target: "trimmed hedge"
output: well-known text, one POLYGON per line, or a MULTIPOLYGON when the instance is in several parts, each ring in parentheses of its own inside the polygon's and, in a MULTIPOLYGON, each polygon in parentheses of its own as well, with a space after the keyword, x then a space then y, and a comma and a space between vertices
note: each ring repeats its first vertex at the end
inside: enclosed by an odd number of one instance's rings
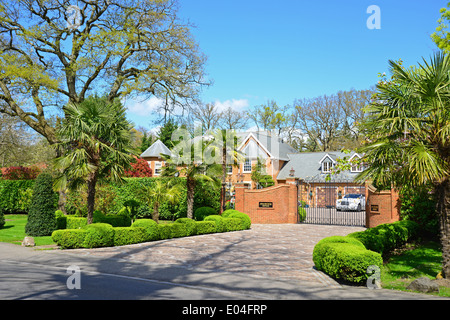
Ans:
MULTIPOLYGON (((131 227, 114 227, 109 224, 103 223, 96 223, 89 225, 83 225, 85 218, 65 217, 66 224, 77 228, 53 231, 52 238, 62 249, 91 248, 125 245, 159 240, 214 233, 218 230, 223 230, 219 232, 235 231, 247 229, 249 219, 247 215, 237 212, 240 218, 224 218, 221 216, 210 216, 208 220, 204 221, 196 221, 186 218, 181 218, 170 224, 158 224, 154 221, 150 219, 139 219, 134 222, 131 227)), ((56 215, 61 218, 60 214, 56 215)))
POLYGON ((419 226, 416 222, 407 220, 397 222, 379 225, 379 226, 360 232, 351 233, 348 236, 359 240, 365 245, 367 249, 380 253, 382 255, 394 249, 403 245, 418 235, 419 230, 419 226))
POLYGON ((412 221, 400 221, 382 225, 360 232, 356 232, 345 236, 334 236, 323 239, 316 244, 313 253, 313 260, 316 268, 326 273, 334 278, 355 283, 360 283, 368 279, 367 270, 369 266, 375 265, 381 268, 383 264, 382 254, 402 245, 411 240, 417 235, 419 228, 418 224, 412 221))
POLYGON ((56 243, 63 249, 72 249, 83 248, 84 239, 88 230, 82 229, 75 229, 71 230, 69 229, 65 230, 57 230, 52 233, 52 240, 56 243))
POLYGON ((136 227, 136 228, 140 227, 144 229, 146 233, 146 242, 148 241, 152 241, 159 240, 160 236, 158 230, 158 225, 154 220, 150 219, 138 219, 133 223, 131 227, 136 227))
POLYGON ((197 222, 196 223, 197 235, 205 234, 209 234, 217 232, 216 231, 216 225, 214 221, 199 221, 197 222))
POLYGON ((147 242, 148 235, 146 229, 142 227, 115 227, 114 230, 114 246, 120 246, 134 244, 138 243, 147 242))
POLYGON ((194 216, 197 221, 204 221, 204 219, 208 216, 217 214, 217 211, 214 209, 210 207, 199 207, 201 208, 197 208, 194 213, 194 216))
POLYGON ((110 247, 114 245, 114 228, 110 224, 102 223, 94 223, 96 224, 87 225, 84 229, 86 233, 83 243, 83 247, 88 248, 110 247))
POLYGON ((232 209, 228 209, 230 210, 226 210, 222 213, 222 217, 227 218, 236 218, 241 220, 242 228, 246 229, 250 229, 251 227, 251 221, 250 217, 246 214, 239 211, 232 209))

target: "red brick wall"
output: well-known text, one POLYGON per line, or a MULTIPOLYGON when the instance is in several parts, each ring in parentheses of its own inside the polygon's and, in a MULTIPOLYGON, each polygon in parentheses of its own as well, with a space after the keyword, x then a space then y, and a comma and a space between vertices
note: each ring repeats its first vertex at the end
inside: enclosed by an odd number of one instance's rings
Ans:
POLYGON ((375 227, 381 224, 390 223, 400 220, 400 201, 398 192, 394 190, 384 191, 376 191, 369 187, 366 190, 366 227, 371 228, 375 227))
POLYGON ((288 182, 287 184, 277 186, 258 190, 250 190, 244 187, 243 184, 237 184, 235 188, 236 192, 236 209, 249 215, 253 224, 274 224, 297 223, 297 185, 288 182), (260 208, 260 202, 269 203, 273 203, 273 208, 260 208))

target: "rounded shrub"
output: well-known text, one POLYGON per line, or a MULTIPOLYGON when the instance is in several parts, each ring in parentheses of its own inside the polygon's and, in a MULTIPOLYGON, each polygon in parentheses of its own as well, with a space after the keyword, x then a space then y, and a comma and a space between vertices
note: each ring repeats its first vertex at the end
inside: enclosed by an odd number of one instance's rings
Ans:
POLYGON ((366 249, 358 245, 350 243, 333 243, 332 242, 323 244, 321 256, 320 269, 316 264, 316 268, 324 272, 333 278, 355 283, 360 283, 368 279, 367 270, 369 266, 377 266, 381 268, 383 264, 383 260, 380 254, 366 249))
POLYGON ((95 224, 88 225, 83 228, 86 230, 86 235, 83 243, 83 247, 87 248, 110 247, 114 245, 114 228, 110 224, 102 223, 93 223, 95 224))
POLYGON ((194 213, 194 216, 197 221, 202 221, 208 216, 213 215, 217 215, 217 211, 214 209, 210 207, 199 207, 201 208, 197 208, 194 213))
POLYGON ((180 223, 185 225, 187 236, 192 236, 197 234, 197 222, 189 218, 180 218, 176 220, 175 223, 180 223))
POLYGON ((333 236, 322 239, 315 246, 313 252, 313 261, 317 269, 322 270, 322 261, 325 253, 328 248, 326 245, 330 243, 342 243, 351 244, 363 248, 361 249, 366 249, 363 243, 356 239, 351 237, 345 236, 333 236))
POLYGON ((216 231, 215 232, 219 233, 224 232, 226 231, 226 227, 224 222, 222 216, 216 215, 210 215, 205 218, 204 221, 212 221, 214 222, 216 227, 216 231))
POLYGON ((216 223, 213 221, 197 221, 196 224, 197 235, 215 233, 216 231, 216 223))
POLYGON ((30 236, 50 236, 57 228, 57 223, 55 218, 55 214, 57 203, 57 196, 53 189, 53 179, 51 175, 47 173, 43 173, 38 176, 35 182, 32 197, 31 204, 28 215, 27 223, 25 227, 25 233, 30 236))
POLYGON ((80 229, 86 226, 87 226, 87 218, 81 217, 66 216, 66 229, 80 229))
POLYGON ((229 218, 223 218, 224 230, 226 232, 238 231, 246 229, 244 227, 241 219, 228 217, 229 218))
POLYGON ((73 249, 82 248, 83 244, 87 231, 83 229, 66 229, 64 230, 57 230, 52 233, 52 240, 59 246, 63 249, 73 249))
POLYGON ((149 241, 159 240, 160 238, 159 232, 158 225, 154 220, 150 219, 138 219, 133 223, 131 227, 140 227, 144 229, 146 233, 146 242, 149 241))
POLYGON ((251 227, 251 220, 249 216, 248 215, 237 210, 231 209, 227 210, 226 210, 222 213, 222 217, 227 218, 236 218, 241 220, 241 222, 242 228, 239 230, 244 230, 252 228, 251 227))
POLYGON ((120 246, 146 242, 148 236, 145 228, 141 227, 114 227, 114 246, 120 246))

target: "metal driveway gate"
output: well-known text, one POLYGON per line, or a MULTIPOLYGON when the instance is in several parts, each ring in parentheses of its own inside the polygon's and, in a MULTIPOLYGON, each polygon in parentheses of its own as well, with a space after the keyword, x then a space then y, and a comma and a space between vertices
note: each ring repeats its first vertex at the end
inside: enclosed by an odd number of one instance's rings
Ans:
POLYGON ((300 180, 298 186, 298 200, 299 206, 306 211, 306 219, 301 223, 314 224, 339 225, 348 226, 360 226, 365 227, 366 221, 365 205, 361 205, 361 210, 342 210, 338 211, 336 207, 336 203, 338 199, 342 199, 347 194, 360 194, 365 196, 365 186, 354 183, 349 180, 334 180, 330 179, 326 180, 319 177, 306 180, 300 180))

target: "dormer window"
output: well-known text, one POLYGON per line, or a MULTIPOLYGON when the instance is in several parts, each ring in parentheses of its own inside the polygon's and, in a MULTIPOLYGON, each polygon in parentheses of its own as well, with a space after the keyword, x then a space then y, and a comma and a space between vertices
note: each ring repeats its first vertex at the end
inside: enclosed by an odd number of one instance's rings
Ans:
POLYGON ((363 171, 364 169, 364 167, 360 160, 362 158, 357 154, 356 154, 352 156, 349 161, 351 165, 351 167, 350 171, 353 173, 359 173, 363 171))
POLYGON ((326 161, 322 162, 322 173, 330 173, 333 166, 333 163, 330 161, 324 160, 326 161))

